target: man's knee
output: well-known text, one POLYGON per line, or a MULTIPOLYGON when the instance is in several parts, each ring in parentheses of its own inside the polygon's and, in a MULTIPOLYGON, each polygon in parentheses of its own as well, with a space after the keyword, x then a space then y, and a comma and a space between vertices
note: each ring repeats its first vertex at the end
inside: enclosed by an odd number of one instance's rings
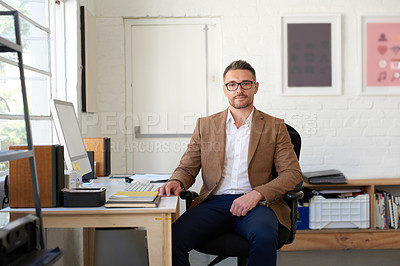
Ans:
POLYGON ((278 231, 274 226, 270 225, 263 225, 265 226, 261 226, 253 227, 253 229, 249 236, 249 240, 250 244, 263 246, 266 247, 277 247, 278 235, 278 231))
POLYGON ((255 232, 253 233, 250 239, 250 241, 252 241, 258 244, 272 246, 276 246, 278 237, 277 233, 269 231, 261 230, 257 232, 255 232))

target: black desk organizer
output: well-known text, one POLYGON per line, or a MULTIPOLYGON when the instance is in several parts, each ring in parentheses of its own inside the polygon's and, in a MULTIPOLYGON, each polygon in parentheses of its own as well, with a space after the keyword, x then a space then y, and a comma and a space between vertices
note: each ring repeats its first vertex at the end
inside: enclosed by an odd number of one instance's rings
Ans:
POLYGON ((63 207, 99 207, 105 205, 106 188, 84 188, 66 189, 66 188, 62 190, 63 196, 63 207))
POLYGON ((13 16, 16 42, 14 43, 0 36, 0 53, 5 52, 10 52, 17 53, 24 113, 24 117, 26 132, 26 136, 28 149, 15 151, 0 151, 0 162, 28 158, 31 170, 32 186, 35 203, 36 216, 29 215, 11 222, 4 227, 0 229, 0 261, 1 265, 51 265, 61 257, 63 253, 58 247, 52 250, 47 250, 43 231, 39 191, 33 146, 29 115, 22 55, 22 50, 19 20, 19 16, 17 11, 0 11, 0 16, 13 16))

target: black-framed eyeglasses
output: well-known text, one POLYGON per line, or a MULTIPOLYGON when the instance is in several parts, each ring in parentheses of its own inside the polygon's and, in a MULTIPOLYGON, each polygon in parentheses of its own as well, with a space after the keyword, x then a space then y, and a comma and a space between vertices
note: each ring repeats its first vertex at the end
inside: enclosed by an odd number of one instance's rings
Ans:
POLYGON ((240 85, 243 90, 247 90, 251 89, 253 85, 256 81, 253 81, 245 80, 243 81, 238 83, 236 82, 229 82, 225 84, 226 87, 228 91, 234 91, 238 89, 239 85, 240 85))

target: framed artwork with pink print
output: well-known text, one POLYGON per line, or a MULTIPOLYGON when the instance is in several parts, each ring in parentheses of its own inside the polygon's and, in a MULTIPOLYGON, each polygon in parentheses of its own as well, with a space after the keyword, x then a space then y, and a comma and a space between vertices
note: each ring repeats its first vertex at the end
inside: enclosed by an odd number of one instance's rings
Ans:
POLYGON ((400 94, 400 16, 362 16, 361 20, 362 30, 362 34, 361 38, 362 42, 362 93, 366 94, 383 95, 400 94))

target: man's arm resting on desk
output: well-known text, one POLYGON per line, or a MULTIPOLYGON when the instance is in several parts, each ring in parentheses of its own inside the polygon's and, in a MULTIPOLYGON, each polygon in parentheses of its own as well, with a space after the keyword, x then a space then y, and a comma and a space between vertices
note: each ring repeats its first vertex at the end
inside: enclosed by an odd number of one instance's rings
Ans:
POLYGON ((168 197, 172 195, 170 194, 177 196, 183 189, 183 185, 181 181, 177 180, 170 180, 166 182, 162 187, 158 188, 158 190, 160 194, 160 196, 166 196, 168 197))

